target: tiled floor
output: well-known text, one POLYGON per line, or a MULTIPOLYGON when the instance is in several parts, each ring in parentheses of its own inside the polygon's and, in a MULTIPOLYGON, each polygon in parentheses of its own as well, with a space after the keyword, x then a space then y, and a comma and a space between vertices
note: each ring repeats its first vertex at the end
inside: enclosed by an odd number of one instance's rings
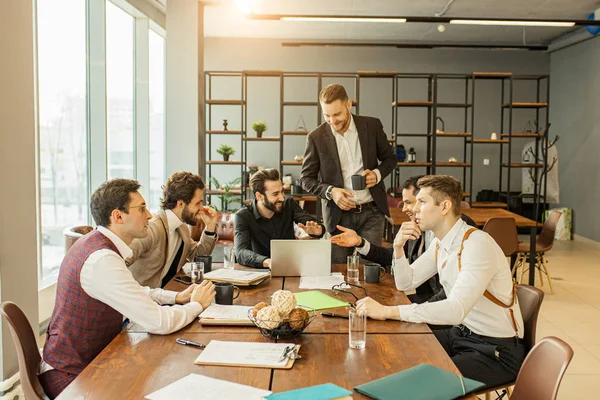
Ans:
MULTIPOLYGON (((547 336, 556 336, 566 341, 574 350, 575 354, 560 387, 558 400, 585 399, 598 399, 600 395, 600 243, 575 240, 577 241, 556 241, 554 247, 547 255, 550 271, 553 277, 554 296, 550 294, 547 281, 542 288, 546 293, 540 313, 537 332, 537 340, 547 336)), ((538 279, 535 284, 540 288, 538 279)))

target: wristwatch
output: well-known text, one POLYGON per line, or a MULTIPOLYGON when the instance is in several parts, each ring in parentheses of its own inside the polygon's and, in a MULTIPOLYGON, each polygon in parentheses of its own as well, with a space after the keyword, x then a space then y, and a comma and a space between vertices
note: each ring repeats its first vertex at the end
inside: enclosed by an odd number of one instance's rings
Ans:
POLYGON ((361 248, 365 246, 365 239, 361 237, 361 241, 359 245, 358 247, 357 245, 357 248, 361 248))
POLYGON ((332 198, 331 194, 333 189, 333 186, 329 186, 326 191, 325 193, 325 197, 329 200, 333 199, 332 198))

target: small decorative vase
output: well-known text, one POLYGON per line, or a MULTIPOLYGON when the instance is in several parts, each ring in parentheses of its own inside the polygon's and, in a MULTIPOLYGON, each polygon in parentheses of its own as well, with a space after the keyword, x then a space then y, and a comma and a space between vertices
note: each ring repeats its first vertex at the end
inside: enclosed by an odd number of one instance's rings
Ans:
POLYGON ((223 154, 223 160, 225 161, 229 161, 229 159, 230 155, 228 154, 223 154))
POLYGON ((257 138, 262 138, 262 135, 264 131, 260 130, 258 130, 257 132, 256 130, 257 138))
POLYGON ((228 124, 228 120, 226 119, 224 119, 223 122, 223 131, 228 131, 228 127, 227 129, 228 124))

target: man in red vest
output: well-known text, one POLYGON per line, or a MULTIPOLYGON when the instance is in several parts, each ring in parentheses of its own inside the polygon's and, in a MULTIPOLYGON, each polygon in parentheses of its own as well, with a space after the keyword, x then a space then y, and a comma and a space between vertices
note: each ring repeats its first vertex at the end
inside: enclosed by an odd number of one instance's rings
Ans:
POLYGON ((77 241, 68 251, 61 265, 58 278, 55 307, 49 324, 39 372, 39 378, 46 395, 52 399, 59 395, 77 376, 121 331, 124 319, 127 318, 155 334, 169 334, 186 326, 211 304, 215 294, 214 285, 206 281, 178 293, 170 291, 140 286, 133 278, 124 261, 132 252, 128 245, 136 238, 144 238, 148 233, 148 221, 151 217, 144 200, 138 191, 140 185, 137 181, 125 179, 113 179, 102 184, 91 197, 90 209, 98 228, 77 241))

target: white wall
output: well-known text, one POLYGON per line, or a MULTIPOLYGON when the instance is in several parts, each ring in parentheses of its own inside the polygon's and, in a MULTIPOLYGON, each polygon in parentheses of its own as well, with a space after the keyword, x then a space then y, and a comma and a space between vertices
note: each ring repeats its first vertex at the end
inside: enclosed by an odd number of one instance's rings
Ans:
MULTIPOLYGON (((508 71, 517 74, 547 74, 549 70, 549 55, 539 52, 441 49, 431 50, 382 48, 312 47, 281 47, 281 40, 261 39, 205 38, 205 70, 259 70, 354 72, 360 70, 370 70, 427 73, 470 73, 476 71, 508 71)), ((250 78, 248 94, 248 132, 252 132, 251 123, 256 120, 265 120, 270 127, 264 136, 279 136, 279 83, 277 78, 250 78)), ((500 85, 496 80, 477 83, 476 97, 477 103, 475 138, 489 138, 491 132, 500 133, 500 85)), ((391 80, 363 80, 360 89, 360 114, 380 117, 388 134, 391 130, 392 108, 391 80)), ((497 190, 499 173, 499 145, 476 145, 475 152, 474 194, 485 188, 497 190), (483 167, 483 158, 492 159, 489 167, 483 167)), ((248 147, 248 162, 263 166, 279 167, 279 148, 277 142, 249 142, 248 147)), ((285 80, 285 99, 298 101, 316 101, 317 93, 316 80, 285 80)), ((400 125, 403 132, 425 132, 426 124, 424 111, 415 109, 403 109, 400 115, 400 125)), ((221 129, 223 119, 227 117, 230 129, 240 129, 239 107, 213 107, 212 129, 221 129)), ((240 79, 214 79, 213 98, 240 99, 240 79)), ((293 130, 301 113, 310 129, 317 125, 316 107, 300 109, 286 109, 283 128, 293 130)), ((438 140, 438 161, 447 161, 451 155, 460 159, 463 153, 462 139, 443 138, 438 140)), ((445 81, 440 84, 440 101, 464 102, 464 87, 462 83, 445 81)), ((446 122, 446 130, 463 131, 463 113, 457 109, 447 109, 439 112, 446 122)), ((427 92, 424 84, 406 84, 401 87, 402 99, 423 101, 427 92)), ((289 160, 304 151, 304 137, 286 138, 284 159, 289 160)), ((515 101, 535 101, 535 92, 530 84, 522 82, 515 89, 515 101)), ((418 159, 425 160, 425 138, 402 138, 399 143, 416 148, 418 159)), ((535 112, 518 110, 515 113, 513 132, 522 130, 529 119, 534 120, 535 112)), ((213 166, 213 172, 225 181, 239 175, 239 168, 231 166, 213 166)), ((228 143, 240 150, 239 141, 230 136, 214 138, 212 159, 221 158, 213 150, 222 143, 228 143)), ((513 146, 513 162, 518 161, 525 141, 517 139, 513 146)), ((521 171, 513 170, 511 190, 520 191, 521 171)), ((326 83, 338 82, 345 85, 351 96, 354 90, 352 80, 329 79, 326 83)), ((426 172, 423 167, 402 171, 402 178, 426 172)), ((462 169, 446 168, 437 172, 462 177, 462 169)), ((286 167, 284 171, 299 176, 300 167, 286 167)))
POLYGON ((556 143, 559 156, 559 170, 561 205, 573 209, 573 231, 577 234, 600 242, 600 221, 598 217, 598 201, 600 197, 600 178, 598 156, 600 148, 600 115, 597 111, 600 103, 600 76, 597 69, 600 64, 600 39, 595 38, 551 54, 551 63, 550 63, 552 78, 551 90, 552 120, 551 136, 560 135, 560 140, 556 143))
MULTIPOLYGON (((38 323, 38 287, 36 209, 36 183, 34 81, 34 42, 33 7, 31 1, 13 0, 0 1, 0 53, 3 57, 0 65, 0 180, 0 301, 13 301, 23 310, 37 332, 38 323)), ((0 334, 2 345, 1 349, 0 372, 1 380, 16 374, 18 368, 15 347, 6 323, 3 322, 0 334)))

